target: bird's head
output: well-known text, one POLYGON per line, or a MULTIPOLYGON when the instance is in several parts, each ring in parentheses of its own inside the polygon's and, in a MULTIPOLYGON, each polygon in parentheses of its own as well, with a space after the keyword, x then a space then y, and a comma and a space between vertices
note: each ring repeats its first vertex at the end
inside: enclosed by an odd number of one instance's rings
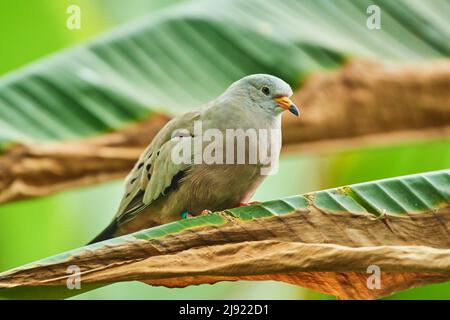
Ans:
POLYGON ((252 105, 262 109, 267 112, 277 115, 286 110, 288 110, 295 115, 299 117, 299 111, 297 107, 290 99, 293 93, 291 87, 283 80, 274 76, 266 74, 254 74, 245 77, 233 83, 227 91, 240 97, 240 99, 249 99, 252 105))

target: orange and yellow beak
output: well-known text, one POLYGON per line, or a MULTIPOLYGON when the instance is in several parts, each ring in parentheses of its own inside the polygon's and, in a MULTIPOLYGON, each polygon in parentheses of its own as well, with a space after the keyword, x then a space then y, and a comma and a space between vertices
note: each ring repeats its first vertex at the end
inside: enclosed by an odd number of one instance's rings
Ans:
POLYGON ((275 98, 275 101, 279 106, 285 110, 289 110, 291 113, 297 116, 299 116, 299 111, 297 107, 288 97, 285 96, 281 97, 275 98))

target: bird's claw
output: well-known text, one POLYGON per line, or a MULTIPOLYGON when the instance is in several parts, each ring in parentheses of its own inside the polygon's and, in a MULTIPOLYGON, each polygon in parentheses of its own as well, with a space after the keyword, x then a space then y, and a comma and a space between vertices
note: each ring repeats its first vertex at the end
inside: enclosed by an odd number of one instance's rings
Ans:
MULTIPOLYGON (((181 214, 181 218, 184 219, 186 219, 194 217, 195 216, 188 212, 184 212, 181 214)), ((213 212, 211 211, 206 209, 204 210, 199 214, 201 215, 205 215, 210 214, 213 212)))
POLYGON ((192 218, 194 216, 188 212, 184 212, 181 214, 181 218, 184 219, 192 218))

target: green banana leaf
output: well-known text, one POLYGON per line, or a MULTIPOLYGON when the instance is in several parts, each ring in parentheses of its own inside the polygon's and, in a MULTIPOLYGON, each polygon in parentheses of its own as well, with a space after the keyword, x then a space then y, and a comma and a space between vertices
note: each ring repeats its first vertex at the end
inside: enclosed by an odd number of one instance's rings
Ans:
MULTIPOLYGON (((363 183, 300 195, 183 220, 152 228, 77 249, 26 265, 0 274, 0 298, 39 298, 65 298, 85 292, 116 281, 139 280, 151 280, 152 274, 133 273, 132 264, 149 258, 174 255, 204 247, 210 250, 232 243, 238 243, 245 247, 253 242, 264 243, 268 240, 277 240, 293 244, 341 246, 347 250, 379 250, 391 249, 408 254, 390 257, 383 266, 388 271, 404 272, 409 271, 429 273, 436 272, 450 278, 448 266, 450 262, 450 245, 448 236, 450 195, 450 169, 363 183), (83 279, 81 290, 70 290, 64 285, 68 277, 67 268, 71 265, 78 265, 83 279), (412 255, 427 265, 421 269, 407 261, 412 255), (125 274, 115 274, 115 269, 130 268, 125 274), (437 252, 440 261, 426 261, 437 252), (418 252, 408 253, 412 249, 427 251, 422 257, 418 252), (104 270, 110 273, 100 276, 104 270), (208 237, 204 235, 212 230, 208 237)), ((314 266, 306 271, 360 271, 353 252, 344 265, 336 262, 346 254, 332 256, 333 260, 324 261, 319 270, 314 266)), ((188 265, 188 261, 178 259, 173 263, 181 268, 188 265)), ((195 277, 207 274, 187 270, 185 275, 195 277)), ((305 271, 301 265, 291 266, 290 271, 305 271)), ((209 263, 214 264, 215 255, 208 250, 209 263)), ((239 269, 242 274, 233 274, 244 278, 248 269, 239 269)), ((171 274, 175 281, 184 274, 171 274)), ((378 254, 379 259, 394 253, 378 254)), ((156 274, 153 280, 161 278, 162 274, 156 274)), ((368 256, 377 259, 377 252, 368 256)), ((223 269, 221 274, 230 276, 223 269)), ((312 254, 308 261, 315 260, 312 254)), ((421 284, 428 283, 422 278, 421 284)))
POLYGON ((0 147, 15 142, 62 140, 90 136, 117 129, 160 110, 171 113, 180 112, 207 101, 221 93, 231 82, 251 73, 271 73, 284 79, 297 88, 306 76, 320 70, 335 68, 351 57, 365 57, 401 61, 444 57, 450 54, 450 24, 446 15, 449 4, 447 0, 421 1, 377 1, 361 0, 355 1, 295 0, 268 1, 260 0, 238 1, 209 0, 184 3, 144 17, 84 44, 53 55, 0 78, 0 147), (370 30, 366 27, 367 7, 372 4, 380 5, 381 13, 381 29, 370 30))

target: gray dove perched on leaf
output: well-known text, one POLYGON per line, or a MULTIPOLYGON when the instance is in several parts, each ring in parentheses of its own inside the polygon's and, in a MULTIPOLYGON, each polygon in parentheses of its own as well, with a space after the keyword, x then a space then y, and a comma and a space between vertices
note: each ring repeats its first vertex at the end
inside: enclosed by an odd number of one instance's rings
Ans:
MULTIPOLYGON (((239 162, 209 163, 192 161, 173 161, 174 148, 181 145, 190 145, 190 160, 199 154, 197 150, 191 151, 196 138, 195 122, 201 121, 203 131, 213 129, 225 136, 228 129, 281 130, 281 114, 285 109, 298 116, 298 109, 289 98, 292 94, 292 90, 286 82, 274 76, 263 74, 255 74, 243 78, 233 83, 222 95, 198 109, 176 116, 163 127, 143 153, 126 179, 125 192, 116 215, 108 227, 89 243, 97 242, 191 216, 195 216, 210 211, 219 211, 235 207, 248 202, 265 176, 261 172, 261 167, 267 164, 267 158, 251 163, 249 153, 253 146, 250 138, 245 141, 245 163, 239 162)), ((281 146, 281 134, 275 142, 257 146, 266 149, 264 154, 270 154, 277 162, 281 146)), ((215 152, 228 155, 230 151, 225 146, 215 152)), ((231 153, 238 152, 235 144, 231 153)), ((207 143, 201 140, 202 148, 207 143)))

